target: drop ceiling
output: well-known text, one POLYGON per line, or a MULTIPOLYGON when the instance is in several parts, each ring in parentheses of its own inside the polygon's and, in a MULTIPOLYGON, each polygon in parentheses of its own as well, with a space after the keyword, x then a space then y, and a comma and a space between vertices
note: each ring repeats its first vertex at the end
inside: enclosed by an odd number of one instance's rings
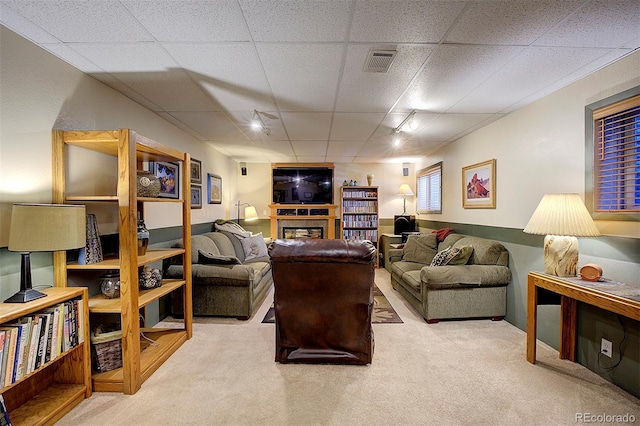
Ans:
POLYGON ((245 0, 231 1, 58 1, 0 0, 0 23, 142 105, 238 162, 334 162, 339 163, 408 162, 423 156, 617 60, 640 47, 640 0, 384 1, 245 0), (387 73, 364 72, 371 49, 397 51, 387 73), (250 126, 256 109, 270 131, 268 135, 250 126), (405 125, 399 134, 393 131, 414 109, 415 131, 405 125))

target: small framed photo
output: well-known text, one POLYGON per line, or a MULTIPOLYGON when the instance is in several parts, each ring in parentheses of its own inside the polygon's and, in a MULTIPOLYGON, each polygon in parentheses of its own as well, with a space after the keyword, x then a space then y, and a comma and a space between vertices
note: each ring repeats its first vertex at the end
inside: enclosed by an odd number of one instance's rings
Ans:
POLYGON ((154 162, 154 174, 159 179, 161 188, 158 197, 179 199, 180 176, 179 169, 179 164, 170 162, 154 162))
POLYGON ((190 189, 191 195, 190 194, 191 202, 191 208, 194 209, 201 209, 202 207, 202 187, 199 185, 191 185, 190 189))
POLYGON ((208 173, 207 176, 208 202, 210 204, 222 204, 222 179, 220 176, 208 173))
POLYGON ((191 158, 190 167, 190 183, 195 184, 202 184, 201 161, 193 158, 191 158))
POLYGON ((496 208, 496 160, 493 159, 462 168, 462 198, 463 208, 477 208, 492 209, 496 208))

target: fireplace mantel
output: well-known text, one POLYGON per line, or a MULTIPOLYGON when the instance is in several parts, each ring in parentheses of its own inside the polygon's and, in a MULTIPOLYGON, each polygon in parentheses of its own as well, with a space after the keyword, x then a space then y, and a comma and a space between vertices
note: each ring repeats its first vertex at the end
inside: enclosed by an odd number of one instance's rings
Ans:
POLYGON ((271 234, 272 238, 285 238, 282 234, 283 223, 288 227, 294 226, 303 227, 321 227, 327 231, 323 233, 324 238, 335 239, 335 230, 336 210, 338 206, 335 204, 271 204, 269 207, 271 212, 270 216, 271 234))

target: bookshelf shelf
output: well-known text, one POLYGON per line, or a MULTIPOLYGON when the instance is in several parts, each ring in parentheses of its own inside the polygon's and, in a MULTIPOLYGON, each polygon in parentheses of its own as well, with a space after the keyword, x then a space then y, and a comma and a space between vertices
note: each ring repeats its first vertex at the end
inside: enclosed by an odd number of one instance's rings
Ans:
POLYGON ((88 291, 85 287, 63 288, 54 287, 42 290, 48 296, 23 304, 12 304, 0 303, 0 324, 4 326, 17 320, 74 299, 81 299, 83 314, 78 318, 82 323, 82 342, 69 350, 60 353, 56 358, 45 363, 35 370, 0 390, 13 425, 52 425, 84 399, 91 396, 91 378, 88 315, 88 291))

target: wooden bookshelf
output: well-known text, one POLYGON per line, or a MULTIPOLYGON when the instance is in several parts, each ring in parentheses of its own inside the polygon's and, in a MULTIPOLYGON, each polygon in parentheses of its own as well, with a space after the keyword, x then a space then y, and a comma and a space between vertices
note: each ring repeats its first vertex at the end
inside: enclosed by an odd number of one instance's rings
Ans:
POLYGON ((88 290, 83 287, 63 288, 56 287, 42 290, 48 296, 25 303, 0 303, 0 324, 6 324, 25 316, 30 315, 72 299, 81 298, 83 306, 83 315, 79 319, 84 322, 83 341, 73 348, 66 351, 10 385, 0 389, 14 426, 25 425, 52 425, 59 420, 74 407, 92 395, 90 357, 88 311, 88 290))
POLYGON ((54 271, 57 285, 67 286, 67 273, 73 270, 74 276, 85 272, 90 276, 101 270, 118 270, 120 282, 120 298, 107 299, 101 295, 92 296, 88 302, 90 314, 119 314, 122 334, 122 367, 111 371, 92 374, 93 389, 100 391, 112 391, 134 394, 154 371, 192 335, 191 257, 190 155, 143 136, 129 129, 100 131, 54 131, 52 135, 53 151, 53 199, 55 203, 87 203, 87 210, 96 203, 112 205, 118 218, 119 240, 118 255, 95 264, 81 265, 75 262, 67 262, 66 252, 54 253, 54 271), (66 178, 71 165, 66 165, 68 146, 77 147, 113 156, 117 158, 117 169, 109 172, 118 178, 114 194, 67 194, 66 178), (182 238, 184 242, 184 249, 149 249, 144 256, 137 253, 137 212, 144 213, 144 205, 148 203, 177 203, 181 205, 182 238), (185 302, 183 328, 149 333, 158 344, 148 348, 140 339, 141 328, 139 318, 140 311, 150 303, 174 292, 181 292, 185 302), (136 171, 142 168, 142 162, 172 162, 180 164, 181 199, 164 198, 136 197, 136 171), (147 290, 139 289, 138 272, 141 267, 174 256, 182 256, 184 267, 184 279, 164 280, 161 287, 147 290))

